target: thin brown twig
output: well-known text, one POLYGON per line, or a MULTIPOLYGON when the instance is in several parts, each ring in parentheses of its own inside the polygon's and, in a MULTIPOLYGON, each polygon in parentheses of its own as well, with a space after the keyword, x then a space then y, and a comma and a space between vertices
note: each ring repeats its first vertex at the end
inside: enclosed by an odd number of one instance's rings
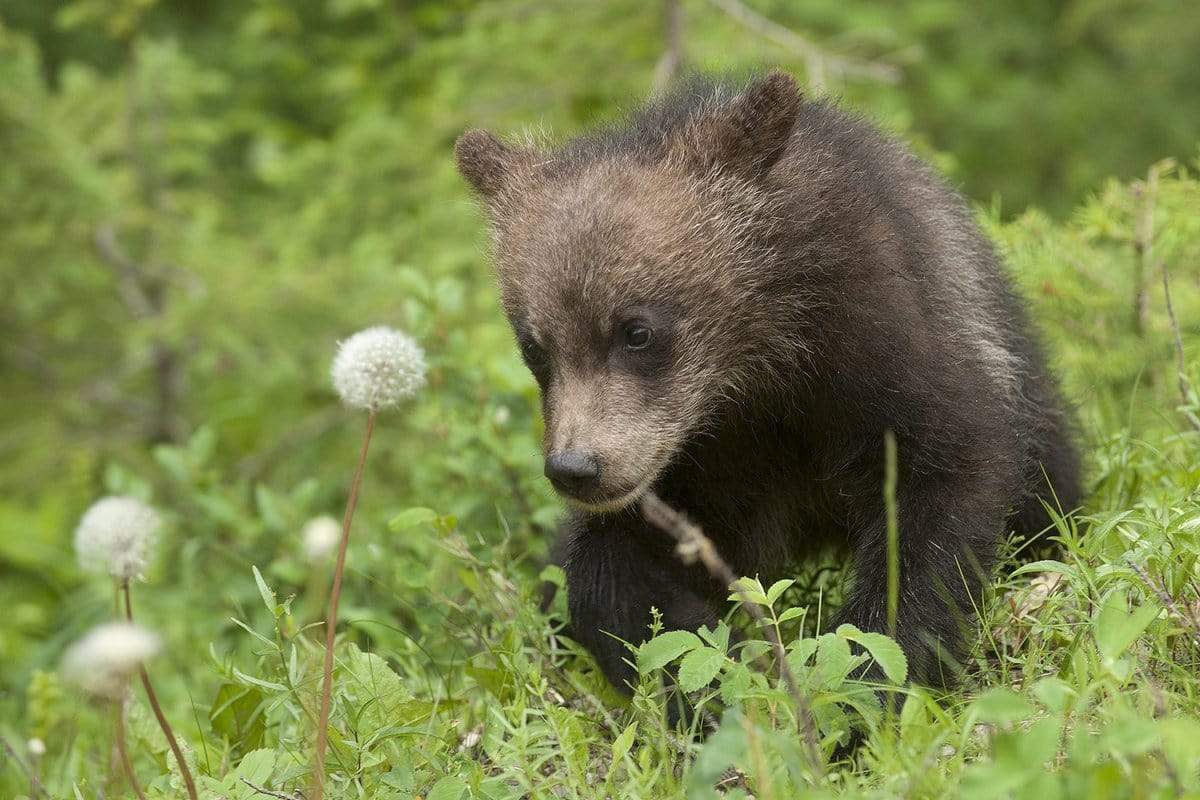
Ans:
MULTIPOLYGON (((165 736, 179 768, 191 800, 198 800, 198 794, 192 774, 172 728, 163 711, 149 677, 147 670, 143 664, 139 669, 141 681, 149 703, 158 722, 165 736)), ((124 598, 124 607, 127 620, 132 624, 133 620, 129 582, 124 580, 121 586, 124 598)))
POLYGON ((123 769, 130 785, 139 800, 146 800, 146 797, 138 781, 128 754, 125 735, 123 701, 118 700, 114 704, 114 730, 115 742, 123 769))
POLYGON ((358 462, 352 483, 343 520, 342 533, 330 596, 330 603, 326 623, 326 638, 323 669, 323 681, 320 710, 317 723, 316 742, 314 757, 313 800, 322 800, 325 776, 325 754, 327 746, 327 728, 331 704, 333 657, 338 610, 346 555, 353 516, 357 505, 369 445, 376 421, 377 411, 373 408, 369 413, 358 462))
POLYGON ((304 796, 299 791, 291 794, 270 790, 255 784, 242 776, 240 780, 258 794, 278 798, 281 800, 304 800, 304 796))
POLYGON ((1200 431, 1200 419, 1186 408, 1190 402, 1187 369, 1180 326, 1174 310, 1170 289, 1169 270, 1165 261, 1161 266, 1162 279, 1166 310, 1173 336, 1176 360, 1177 381, 1183 407, 1183 415, 1193 429, 1200 431))
POLYGON ((1174 600, 1162 585, 1156 584, 1142 566, 1138 564, 1127 556, 1126 561, 1143 582, 1160 600, 1173 616, 1190 629, 1189 633, 1195 645, 1200 649, 1200 622, 1191 611, 1185 612, 1180 609, 1174 600))
POLYGON ((780 675, 796 707, 797 729, 805 745, 811 768, 819 777, 824 775, 824 761, 821 756, 814 719, 811 708, 787 662, 786 651, 774 627, 764 613, 749 597, 736 574, 721 556, 713 543, 700 528, 648 490, 640 501, 643 515, 649 523, 669 534, 677 542, 676 553, 685 563, 701 562, 713 577, 725 585, 738 596, 742 607, 764 631, 775 653, 780 675))
POLYGON ((685 59, 685 42, 684 38, 685 18, 681 0, 663 0, 663 8, 666 46, 655 67, 652 79, 652 85, 654 93, 660 93, 672 82, 682 69, 685 59))
POLYGON ((0 744, 3 748, 11 762, 17 765, 18 769, 26 775, 30 783, 31 789, 35 794, 40 794, 50 798, 49 794, 43 787, 35 771, 28 765, 26 765, 6 738, 0 736, 0 744))

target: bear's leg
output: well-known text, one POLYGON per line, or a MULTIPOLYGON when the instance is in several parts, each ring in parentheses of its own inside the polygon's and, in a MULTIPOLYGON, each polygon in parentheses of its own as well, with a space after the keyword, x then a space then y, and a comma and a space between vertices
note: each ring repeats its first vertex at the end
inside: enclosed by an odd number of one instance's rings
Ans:
POLYGON ((636 511, 628 510, 614 514, 595 515, 575 514, 565 527, 558 549, 565 574, 572 635, 593 654, 610 683, 627 694, 636 681, 632 654, 623 642, 638 645, 647 638, 652 606, 661 612, 664 629, 697 630, 701 625, 716 626, 725 594, 701 567, 683 564, 673 553, 673 543, 667 535, 649 526, 636 511))
MULTIPOLYGON (((975 610, 995 559, 1006 511, 999 486, 987 479, 928 475, 902 482, 897 491, 899 534, 899 584, 896 638, 908 657, 910 680, 926 685, 950 685, 957 681, 956 671, 964 650, 965 634, 975 626, 975 610)), ((888 556, 886 516, 876 503, 864 504, 860 519, 870 519, 851 535, 854 549, 854 586, 837 622, 853 624, 865 631, 888 633, 888 556)))

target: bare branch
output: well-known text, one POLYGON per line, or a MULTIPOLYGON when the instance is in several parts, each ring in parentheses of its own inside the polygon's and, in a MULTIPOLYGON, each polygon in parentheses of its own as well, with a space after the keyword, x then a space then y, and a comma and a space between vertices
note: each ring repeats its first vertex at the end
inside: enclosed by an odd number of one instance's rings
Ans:
POLYGON ((795 705, 797 714, 797 728, 805 745, 810 766, 818 776, 824 775, 824 763, 818 743, 816 726, 809 703, 801 691, 787 661, 785 649, 774 627, 756 604, 750 600, 737 575, 720 555, 713 543, 699 527, 668 505, 652 492, 646 492, 641 501, 642 514, 648 522, 667 533, 677 542, 676 553, 684 563, 694 563, 697 559, 705 566, 711 575, 739 596, 743 609, 761 626, 774 650, 780 674, 795 705))
POLYGON ((115 227, 111 225, 101 225, 94 233, 94 243, 101 257, 115 269, 117 280, 117 289, 130 312, 135 318, 146 318, 156 315, 154 304, 145 288, 147 277, 145 269, 128 256, 118 242, 115 227))
POLYGON ((685 59, 684 27, 685 23, 684 12, 681 0, 663 0, 666 46, 655 68, 652 80, 653 93, 661 93, 678 74, 682 67, 685 59))
POLYGON ((248 786, 258 794, 276 798, 280 800, 304 800, 303 795, 299 792, 289 794, 281 792, 273 791, 257 785, 242 776, 241 782, 248 786))
POLYGON ((1127 556, 1126 561, 1150 590, 1154 592, 1170 613, 1174 617, 1189 630, 1190 635, 1195 645, 1200 649, 1200 622, 1190 608, 1185 612, 1179 608, 1164 586, 1155 583, 1143 567, 1127 556))
POLYGON ((1178 386, 1183 406, 1183 413, 1185 418, 1194 430, 1200 431, 1200 419, 1187 408, 1190 402, 1189 382, 1180 325, 1175 314, 1170 291, 1169 272, 1167 264, 1162 262, 1161 267, 1163 288, 1167 313, 1174 340, 1178 386))
POLYGON ((751 9, 739 0, 708 0, 711 4, 754 33, 778 45, 794 52, 804 61, 810 83, 819 90, 825 89, 825 74, 857 77, 890 84, 898 83, 901 77, 900 70, 894 65, 876 61, 857 59, 828 52, 805 37, 751 9))

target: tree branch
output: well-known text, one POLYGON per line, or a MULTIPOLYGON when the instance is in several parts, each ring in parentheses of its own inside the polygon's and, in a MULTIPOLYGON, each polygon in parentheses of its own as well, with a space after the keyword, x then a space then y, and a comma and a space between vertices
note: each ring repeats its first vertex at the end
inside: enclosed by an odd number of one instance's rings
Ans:
POLYGON ((809 82, 819 90, 825 89, 825 76, 827 72, 836 75, 857 77, 890 84, 898 83, 901 77, 900 70, 894 65, 876 61, 861 60, 828 52, 807 38, 784 26, 758 13, 738 0, 708 0, 711 4, 755 34, 797 54, 804 61, 809 82))

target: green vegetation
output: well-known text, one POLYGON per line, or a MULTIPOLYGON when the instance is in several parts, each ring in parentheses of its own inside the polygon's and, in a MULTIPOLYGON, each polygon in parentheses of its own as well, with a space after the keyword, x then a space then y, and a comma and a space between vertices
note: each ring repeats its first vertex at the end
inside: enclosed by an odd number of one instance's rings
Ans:
MULTIPOLYGON (((379 418, 350 549, 335 673, 327 797, 795 797, 803 790, 838 796, 1163 797, 1200 794, 1200 367, 1200 184, 1193 169, 1200 118, 1200 26, 1185 2, 909 3, 746 1, 758 13, 857 63, 897 68, 899 83, 843 75, 737 22, 716 2, 684 1, 683 51, 691 65, 739 69, 767 59, 840 93, 916 143, 977 200, 1080 408, 1092 492, 1085 509, 1055 530, 1063 549, 1050 560, 1007 563, 985 605, 965 686, 946 698, 903 686, 904 665, 887 639, 820 625, 840 599, 840 563, 751 591, 788 646, 788 661, 814 711, 828 763, 819 779, 806 761, 791 698, 776 678, 765 637, 732 603, 730 624, 750 632, 732 647, 728 630, 659 636, 635 653, 643 684, 631 702, 617 697, 571 641, 553 636, 563 599, 543 615, 536 602, 557 504, 541 477, 537 397, 497 306, 480 218, 450 163, 453 138, 470 124, 511 132, 530 122, 568 133, 611 116, 619 104, 647 92, 664 49, 664 3, 497 0, 179 2, 84 0, 58 4, 0 0, 0 605, 0 770, 0 797, 34 796, 29 769, 53 797, 123 796, 119 769, 110 765, 111 717, 66 687, 57 669, 67 644, 114 615, 111 585, 77 567, 70 543, 79 515, 101 494, 130 494, 152 502, 167 521, 147 582, 134 589, 138 620, 164 638, 153 681, 205 797, 252 798, 254 788, 308 791, 330 562, 307 558, 300 533, 307 520, 343 509, 366 417, 340 408, 327 377, 337 341, 376 323, 410 332, 427 351, 428 385, 408 404, 379 418), (720 728, 702 741, 666 729, 661 668, 673 663, 720 728), (897 683, 894 714, 854 678, 853 640, 897 683), (853 724, 866 732, 856 757, 835 762, 834 746, 853 724), (1178 352, 1163 292, 1166 269, 1183 352, 1178 352)), ((148 798, 187 796, 164 737, 139 690, 128 707, 129 751, 148 798)))

